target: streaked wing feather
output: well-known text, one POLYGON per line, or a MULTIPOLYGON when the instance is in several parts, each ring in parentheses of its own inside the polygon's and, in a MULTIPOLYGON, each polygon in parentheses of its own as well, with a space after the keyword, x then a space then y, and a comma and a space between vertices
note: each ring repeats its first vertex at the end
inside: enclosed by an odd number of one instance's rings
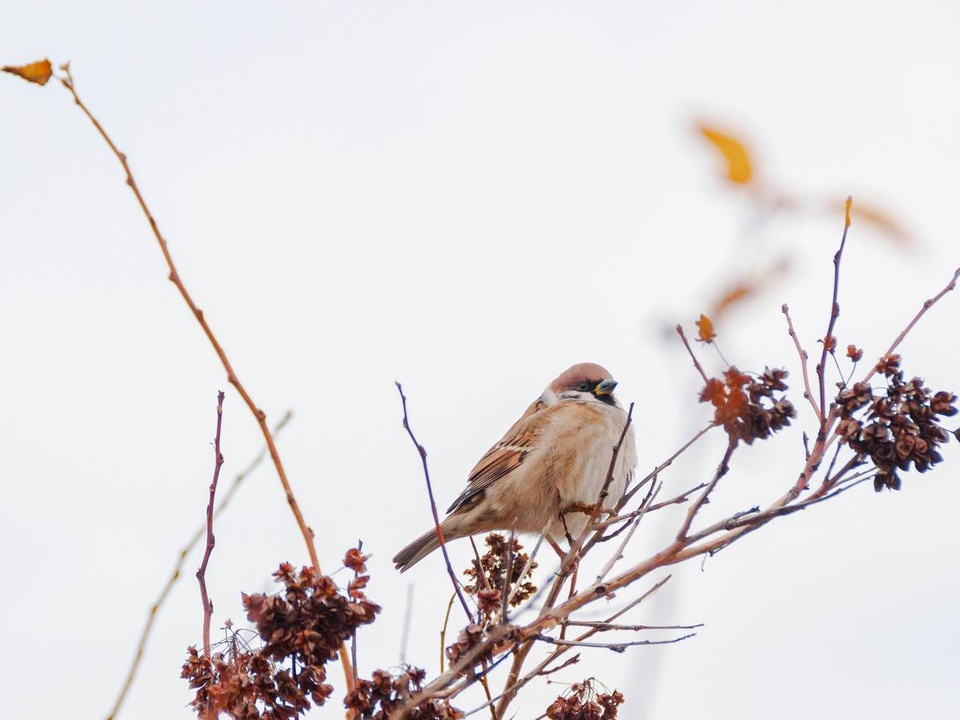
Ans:
POLYGON ((451 513, 467 505, 493 483, 519 467, 528 453, 535 447, 545 425, 546 415, 542 412, 548 408, 539 398, 528 407, 524 414, 514 424, 501 440, 491 447, 471 471, 466 489, 452 504, 447 512, 451 513))

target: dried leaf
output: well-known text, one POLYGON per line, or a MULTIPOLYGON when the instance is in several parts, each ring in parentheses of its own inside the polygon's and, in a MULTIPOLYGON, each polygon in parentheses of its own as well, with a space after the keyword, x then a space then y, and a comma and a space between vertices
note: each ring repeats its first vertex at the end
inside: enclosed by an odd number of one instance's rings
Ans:
POLYGON ((46 59, 19 66, 2 66, 2 71, 13 74, 29 82, 37 84, 42 86, 46 84, 52 75, 52 67, 49 60, 46 59))
POLYGON ((698 341, 703 342, 708 344, 712 342, 716 336, 716 334, 713 329, 713 323, 706 315, 701 314, 700 319, 694 323, 698 328, 698 341))
POLYGON ((724 386, 723 382, 716 378, 710 378, 701 392, 699 399, 700 402, 709 402, 716 407, 720 407, 724 400, 724 386))
POLYGON ((701 123, 698 128, 702 135, 714 145, 722 154, 727 163, 726 176, 732 183, 743 184, 750 182, 753 176, 752 165, 749 155, 743 143, 732 136, 707 125, 701 123))
POLYGON ((366 572, 365 560, 370 556, 363 555, 358 548, 353 548, 348 550, 344 559, 344 566, 350 569, 357 573, 362 573, 366 572))

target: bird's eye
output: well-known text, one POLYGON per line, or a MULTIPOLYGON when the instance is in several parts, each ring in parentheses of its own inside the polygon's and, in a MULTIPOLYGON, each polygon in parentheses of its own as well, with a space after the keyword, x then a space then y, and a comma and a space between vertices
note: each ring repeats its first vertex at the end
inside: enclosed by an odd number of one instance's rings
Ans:
POLYGON ((588 382, 584 381, 579 384, 578 389, 580 391, 587 391, 590 389, 590 385, 588 382))

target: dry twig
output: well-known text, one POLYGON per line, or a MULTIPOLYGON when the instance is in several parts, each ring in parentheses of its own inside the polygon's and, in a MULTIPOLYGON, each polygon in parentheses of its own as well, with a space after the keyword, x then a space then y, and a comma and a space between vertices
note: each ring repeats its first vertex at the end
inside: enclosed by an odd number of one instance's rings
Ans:
MULTIPOLYGON (((140 635, 133 659, 125 677, 119 693, 106 719, 115 720, 135 679, 158 613, 181 575, 181 571, 190 553, 205 535, 207 523, 203 522, 180 551, 172 572, 149 610, 148 616, 140 635)), ((235 476, 227 492, 223 494, 214 512, 214 520, 229 506, 230 501, 245 480, 260 464, 267 454, 264 447, 244 469, 235 476)), ((292 417, 292 411, 288 410, 273 429, 274 437, 278 437, 284 427, 292 417)))
POLYGON ((210 628, 213 612, 213 604, 209 597, 206 585, 206 570, 215 545, 215 539, 213 528, 215 497, 220 473, 224 460, 221 450, 221 439, 224 393, 220 391, 217 398, 217 414, 216 431, 214 443, 215 459, 215 466, 211 483, 209 487, 209 499, 206 512, 206 548, 196 575, 199 584, 203 609, 203 644, 205 657, 210 658, 210 628))
POLYGON ((424 447, 417 440, 409 423, 407 408, 407 399, 399 382, 395 382, 401 400, 403 415, 403 426, 414 445, 420 457, 436 531, 448 573, 455 592, 470 623, 474 622, 472 613, 462 593, 459 582, 449 557, 433 492, 427 460, 427 453, 424 447))
MULTIPOLYGON (((171 255, 168 245, 133 176, 125 154, 121 152, 101 124, 79 97, 67 63, 60 68, 64 74, 56 76, 73 98, 75 103, 87 117, 118 160, 126 176, 126 183, 133 193, 157 241, 169 271, 168 279, 173 282, 212 346, 227 374, 227 380, 236 389, 255 418, 267 445, 272 460, 284 490, 286 499, 302 535, 312 564, 318 573, 322 572, 312 530, 307 524, 294 494, 266 419, 266 414, 257 405, 236 374, 223 349, 205 318, 203 311, 197 306, 180 277, 171 255)), ((353 673, 346 647, 342 646, 339 653, 348 691, 353 689, 353 673)))

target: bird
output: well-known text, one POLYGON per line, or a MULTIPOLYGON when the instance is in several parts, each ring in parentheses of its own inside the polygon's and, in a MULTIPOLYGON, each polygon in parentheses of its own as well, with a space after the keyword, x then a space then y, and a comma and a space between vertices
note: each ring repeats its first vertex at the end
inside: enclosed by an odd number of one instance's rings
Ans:
MULTIPOLYGON (((467 487, 447 510, 448 515, 440 525, 445 543, 462 537, 499 530, 543 534, 554 544, 566 537, 576 538, 586 527, 604 489, 615 446, 622 440, 601 510, 608 514, 622 497, 637 463, 636 441, 632 423, 628 428, 628 415, 612 394, 618 384, 606 369, 595 363, 578 363, 569 368, 554 379, 498 442, 485 453, 469 474, 467 487)), ((402 573, 441 546, 435 526, 399 551, 392 560, 402 573)))

